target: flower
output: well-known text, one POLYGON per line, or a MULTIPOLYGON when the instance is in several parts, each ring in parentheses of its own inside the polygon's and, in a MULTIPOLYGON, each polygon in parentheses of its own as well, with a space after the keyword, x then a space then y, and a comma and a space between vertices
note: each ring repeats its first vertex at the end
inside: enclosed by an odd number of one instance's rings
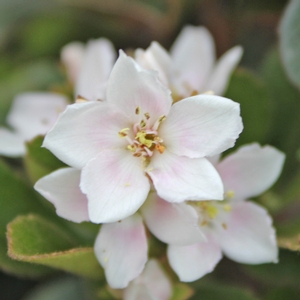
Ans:
POLYGON ((31 140, 38 135, 44 135, 54 124, 59 114, 64 110, 68 103, 67 98, 60 94, 36 92, 24 93, 17 96, 14 100, 10 111, 7 117, 7 123, 13 129, 11 130, 4 127, 0 127, 0 154, 9 157, 18 157, 24 155, 26 152, 25 142, 31 140))
POLYGON ((43 145, 51 151, 60 159, 74 168, 82 169, 80 187, 83 193, 87 195, 89 219, 95 223, 114 222, 125 218, 135 213, 145 201, 150 189, 150 178, 159 195, 170 202, 180 202, 187 200, 222 199, 224 190, 219 176, 212 165, 205 157, 219 153, 232 146, 242 129, 241 119, 239 115, 239 105, 228 99, 210 95, 201 95, 188 98, 173 105, 169 90, 158 81, 155 73, 143 69, 121 51, 107 84, 105 102, 92 102, 69 105, 61 115, 54 127, 47 133, 43 145))
MULTIPOLYGON (((147 226, 153 234, 169 244, 167 253, 170 264, 179 277, 181 281, 193 281, 212 271, 221 258, 223 253, 234 261, 251 264, 257 264, 277 261, 278 250, 276 242, 275 230, 272 226, 272 220, 265 209, 259 205, 245 200, 251 197, 257 196, 269 188, 277 179, 282 169, 285 155, 271 146, 261 147, 257 144, 251 144, 240 148, 237 152, 229 155, 219 163, 217 157, 213 158, 216 167, 222 179, 225 188, 224 201, 214 201, 188 202, 189 207, 198 215, 198 226, 206 237, 206 241, 197 242, 188 244, 185 240, 173 240, 169 237, 177 232, 178 224, 171 217, 163 221, 168 223, 166 227, 156 214, 162 206, 166 210, 178 209, 178 204, 170 204, 153 193, 143 207, 142 212, 147 226)), ((193 230, 190 235, 195 234, 193 230)))
POLYGON ((89 41, 86 46, 84 44, 77 42, 73 42, 63 47, 61 54, 61 59, 66 67, 67 74, 71 83, 75 85, 75 98, 84 100, 95 101, 100 99, 104 101, 105 93, 106 83, 113 66, 116 59, 116 54, 114 47, 110 41, 104 38, 101 38, 89 41))
POLYGON ((214 42, 213 38, 207 29, 203 27, 185 26, 177 38, 170 51, 170 55, 158 42, 152 42, 150 46, 147 50, 137 49, 135 53, 135 59, 141 66, 158 71, 160 80, 172 89, 173 98, 177 100, 193 95, 203 93, 210 91, 217 95, 222 95, 226 88, 232 71, 236 66, 240 60, 243 52, 241 46, 237 46, 227 51, 216 63, 216 58, 214 42))

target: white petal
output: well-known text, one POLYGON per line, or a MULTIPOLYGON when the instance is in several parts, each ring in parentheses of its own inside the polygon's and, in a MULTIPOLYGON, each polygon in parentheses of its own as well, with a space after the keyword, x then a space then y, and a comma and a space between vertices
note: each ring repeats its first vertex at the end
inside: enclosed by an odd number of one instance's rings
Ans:
POLYGON ((167 51, 158 43, 154 41, 155 42, 152 42, 149 48, 145 50, 145 51, 141 49, 137 49, 135 52, 135 59, 138 63, 140 65, 144 68, 158 71, 161 82, 168 86, 169 83, 168 78, 172 62, 170 57, 167 51))
POLYGON ((217 172, 210 162, 204 158, 193 159, 186 157, 181 157, 173 154, 166 150, 165 150, 163 154, 155 153, 152 159, 147 172, 150 176, 157 192, 160 197, 165 200, 171 202, 182 202, 186 200, 219 200, 223 199, 223 184, 217 172))
POLYGON ((147 263, 143 272, 139 277, 132 281, 129 285, 124 291, 124 300, 149 300, 147 299, 156 300, 169 300, 172 294, 172 289, 170 281, 166 276, 156 260, 152 259, 147 262, 147 263))
POLYGON ((241 200, 256 196, 268 189, 276 181, 280 174, 284 163, 285 155, 273 147, 267 146, 262 147, 258 144, 254 143, 240 148, 234 153, 228 156, 216 166, 222 179, 224 184, 225 192, 230 190, 234 192, 234 199, 238 199, 241 200))
POLYGON ((146 199, 150 188, 150 184, 148 179, 145 175, 140 158, 134 157, 128 150, 104 150, 94 159, 89 161, 83 169, 80 186, 82 190, 88 196, 88 206, 90 218, 92 222, 99 223, 114 222, 129 216, 136 212, 146 199))
POLYGON ((277 262, 278 252, 276 241, 275 231, 272 225, 272 220, 265 209, 251 202, 237 202, 232 205, 232 210, 230 213, 230 217, 226 225, 227 229, 223 229, 219 236, 220 244, 224 254, 233 260, 241 263, 256 264, 271 262, 277 262))
POLYGON ((168 247, 167 254, 169 262, 172 268, 179 277, 181 281, 188 282, 194 281, 213 271, 215 267, 222 257, 221 249, 217 243, 212 239, 208 240, 208 241, 186 246, 181 246, 169 245, 168 247))
POLYGON ((210 156, 220 153, 233 146, 241 131, 243 126, 241 121, 239 104, 225 98, 211 95, 200 95, 188 98, 173 104, 169 115, 161 125, 159 134, 163 139, 168 150, 178 155, 183 155, 193 158, 197 157, 210 156))
POLYGON ((147 240, 145 230, 140 216, 137 214, 118 222, 102 225, 99 235, 97 236, 94 248, 95 254, 105 271, 107 281, 110 286, 117 289, 126 287, 129 282, 141 274, 147 261, 147 240))
MULTIPOLYGON (((174 65, 174 69, 172 72, 175 82, 189 87, 189 92, 198 91, 203 91, 204 85, 212 69, 215 62, 215 50, 213 38, 207 29, 203 27, 186 26, 180 33, 170 51, 174 65)), ((191 94, 189 93, 181 96, 187 96, 191 94)))
POLYGON ((57 215, 71 221, 76 222, 89 221, 87 205, 87 200, 86 196, 82 193, 79 187, 80 179, 80 171, 76 169, 68 168, 64 168, 56 171, 42 178, 36 182, 34 188, 55 206, 57 215))
POLYGON ((221 154, 217 154, 215 155, 210 157, 206 157, 208 160, 209 161, 216 167, 216 166, 220 160, 221 154))
POLYGON ((114 63, 116 59, 116 53, 112 44, 109 40, 103 38, 96 40, 92 40, 88 42, 80 70, 77 82, 76 81, 75 98, 79 95, 89 100, 95 101, 102 98, 104 94, 102 89, 104 84, 108 79, 114 63))
POLYGON ((206 86, 207 90, 213 91, 217 95, 221 95, 225 92, 230 76, 232 72, 239 62, 243 54, 243 50, 241 46, 236 46, 225 53, 219 60, 212 73, 208 82, 206 86))
POLYGON ((165 243, 169 244, 184 245, 197 243, 206 239, 200 230, 198 224, 199 220, 198 215, 194 208, 185 203, 173 204, 165 201, 158 197, 155 192, 150 193, 146 202, 142 207, 142 213, 147 226, 152 233, 159 239, 165 243))
POLYGON ((66 97, 58 94, 50 93, 33 92, 31 93, 24 93, 19 95, 14 99, 12 107, 7 118, 8 124, 16 130, 19 135, 23 136, 25 140, 30 140, 36 136, 41 134, 45 134, 54 124, 61 112, 66 108, 68 101, 66 97))
POLYGON ((91 159, 97 156, 100 151, 104 149, 108 149, 124 147, 128 144, 125 139, 119 138, 118 133, 121 129, 131 126, 131 124, 125 115, 121 111, 105 102, 90 102, 70 105, 61 115, 54 127, 48 133, 45 138, 43 146, 50 150, 61 160, 72 167, 81 168, 91 159))
POLYGON ((169 90, 160 83, 157 77, 157 73, 143 69, 131 58, 127 56, 120 50, 120 56, 117 61, 110 76, 107 88, 107 101, 113 103, 117 106, 134 121, 134 123, 139 121, 141 116, 148 112, 150 116, 150 122, 155 123, 160 116, 168 114, 172 101, 169 90), (140 107, 141 114, 136 116, 135 112, 137 107, 140 107))
POLYGON ((2 155, 10 157, 18 157, 24 155, 26 151, 24 138, 23 138, 16 133, 13 132, 5 128, 1 127, 0 128, 0 155, 2 155))
POLYGON ((61 60, 64 64, 66 68, 67 74, 70 82, 73 84, 75 83, 78 77, 79 73, 82 63, 84 55, 85 47, 83 43, 79 42, 71 42, 63 47, 61 51, 61 60))

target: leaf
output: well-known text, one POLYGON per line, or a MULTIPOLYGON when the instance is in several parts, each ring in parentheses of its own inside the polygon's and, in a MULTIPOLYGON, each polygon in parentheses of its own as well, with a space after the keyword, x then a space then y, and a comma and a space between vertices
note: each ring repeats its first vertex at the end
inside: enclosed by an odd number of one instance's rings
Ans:
POLYGON ((194 290, 189 286, 187 284, 181 283, 179 283, 173 286, 173 294, 170 300, 185 300, 190 299, 190 297, 194 294, 194 290))
POLYGON ((27 149, 27 153, 25 157, 25 166, 32 183, 35 183, 39 179, 44 176, 59 168, 65 167, 66 165, 54 156, 50 151, 45 148, 41 147, 43 142, 44 136, 39 136, 34 139, 26 144, 27 149))
POLYGON ((287 7, 283 16, 280 26, 280 50, 285 69, 291 81, 300 89, 300 38, 299 40, 300 32, 300 17, 299 19, 300 11, 300 0, 292 0, 287 7))
POLYGON ((7 255, 6 236, 5 238, 6 227, 7 223, 14 219, 18 214, 22 214, 30 212, 40 213, 47 216, 51 216, 51 213, 43 206, 41 204, 35 192, 31 189, 7 166, 0 160, 0 188, 1 192, 0 203, 0 268, 6 272, 21 276, 34 277, 42 275, 51 272, 51 270, 41 266, 29 266, 26 264, 11 260, 7 255))
POLYGON ((284 299, 293 300, 298 300, 300 292, 299 289, 283 288, 274 288, 276 289, 272 289, 272 290, 265 298, 265 300, 280 300, 284 299))
POLYGON ((49 222, 38 216, 32 215, 18 217, 8 225, 7 229, 8 247, 8 253, 11 258, 17 260, 39 264, 48 266, 79 275, 97 279, 103 278, 103 272, 96 258, 92 247, 80 247, 76 241, 70 237, 68 233, 64 231, 53 223, 49 222))
POLYGON ((249 71, 244 69, 238 69, 233 74, 230 83, 226 92, 225 97, 229 98, 241 104, 241 114, 244 126, 243 131, 237 141, 236 145, 239 146, 246 143, 251 143, 255 141, 262 143, 265 143, 267 130, 269 126, 271 117, 270 110, 270 103, 266 88, 262 80, 249 71))

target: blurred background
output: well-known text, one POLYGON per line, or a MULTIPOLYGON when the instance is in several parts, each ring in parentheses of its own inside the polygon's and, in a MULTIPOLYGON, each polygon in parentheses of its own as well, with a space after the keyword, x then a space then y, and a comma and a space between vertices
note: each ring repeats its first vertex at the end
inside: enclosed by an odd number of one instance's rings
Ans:
MULTIPOLYGON (((105 37, 111 40, 117 49, 147 48, 154 39, 168 49, 184 25, 189 24, 206 26, 214 37, 218 56, 233 46, 240 45, 244 47, 244 54, 239 68, 234 72, 225 96, 241 103, 245 130, 236 146, 255 141, 275 146, 287 154, 287 158, 283 174, 273 189, 256 200, 267 207, 273 216, 282 247, 279 264, 252 266, 239 265, 224 258, 213 273, 192 284, 196 291, 192 299, 265 299, 269 300, 284 299, 300 299, 300 255, 290 250, 299 250, 300 216, 300 95, 299 88, 290 78, 280 56, 281 38, 279 26, 288 1, 282 0, 263 1, 257 0, 103 0, 0 0, 0 124, 4 125, 6 116, 14 96, 25 91, 62 91, 65 87, 61 84, 66 81, 65 71, 59 61, 61 47, 72 41, 87 42, 91 38, 105 37)), ((0 300, 10 300, 85 299, 80 288, 82 283, 75 277, 48 277, 41 279, 30 279, 25 276, 16 276, 2 267, 0 275, 0 300)), ((3 158, 6 163, 13 167, 18 168, 19 161, 3 158)), ((294 37, 300 39, 300 34, 294 37)))

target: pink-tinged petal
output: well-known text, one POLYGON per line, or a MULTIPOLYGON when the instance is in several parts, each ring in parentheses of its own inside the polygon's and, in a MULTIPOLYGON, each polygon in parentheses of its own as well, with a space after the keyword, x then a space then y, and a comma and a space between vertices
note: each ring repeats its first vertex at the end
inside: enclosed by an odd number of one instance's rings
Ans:
POLYGON ((215 60, 215 50, 213 38, 207 29, 203 27, 186 26, 180 33, 170 51, 174 66, 172 73, 176 82, 188 86, 188 90, 191 92, 195 91, 201 91, 205 87, 203 86, 212 70, 215 60))
POLYGON ((57 215, 68 220, 78 223, 84 221, 89 221, 88 211, 87 206, 87 200, 86 196, 82 193, 79 187, 80 179, 80 171, 76 169, 70 168, 64 168, 56 171, 44 177, 37 181, 34 187, 36 190, 55 206, 57 215))
POLYGON ((106 92, 107 101, 114 104, 121 109, 126 114, 127 114, 134 123, 139 121, 141 117, 145 113, 149 113, 150 117, 149 123, 153 123, 156 122, 158 118, 169 113, 172 101, 169 90, 159 82, 156 72, 147 70, 142 68, 131 58, 127 56, 120 50, 120 55, 114 67, 109 79, 106 92), (139 106, 141 114, 137 116, 136 111, 139 106))
POLYGON ((225 255, 231 259, 240 263, 257 264, 272 262, 277 262, 278 254, 278 248, 276 242, 276 237, 274 228, 272 226, 272 220, 265 209, 251 202, 237 202, 232 205, 232 210, 230 213, 230 217, 224 230, 220 231, 218 240, 225 255))
POLYGON ((158 43, 154 41, 155 42, 152 42, 149 48, 145 50, 139 49, 138 48, 135 52, 135 59, 138 63, 140 65, 144 68, 158 71, 161 82, 168 86, 169 82, 168 78, 172 62, 170 57, 167 51, 158 43))
POLYGON ((236 46, 225 53, 219 60, 210 76, 210 78, 206 86, 207 90, 211 90, 217 95, 222 95, 226 89, 232 72, 239 62, 243 54, 243 50, 241 46, 236 46))
POLYGON ((182 202, 188 200, 223 200, 223 185, 218 173, 209 161, 204 158, 191 159, 191 158, 175 155, 166 150, 162 154, 156 152, 152 158, 151 163, 146 171, 150 175, 158 195, 163 199, 169 202, 182 202))
POLYGON ((206 239, 202 232, 200 230, 198 225, 199 223, 199 218, 197 213, 194 208, 185 203, 173 204, 162 200, 155 192, 150 193, 146 202, 142 207, 142 213, 147 226, 152 233, 154 235, 163 242, 168 244, 185 245, 197 243, 206 239))
POLYGON ((147 261, 147 239, 143 223, 141 217, 136 214, 121 221, 102 225, 99 235, 97 236, 94 248, 95 254, 105 271, 107 281, 110 286, 117 289, 127 287, 129 282, 141 274, 147 261))
POLYGON ((89 215, 92 222, 99 223, 114 222, 129 216, 136 212, 145 201, 150 189, 150 184, 148 179, 145 175, 140 158, 135 157, 127 150, 103 150, 96 158, 89 161, 82 171, 81 184, 80 183, 81 190, 88 196, 88 203, 89 215))
POLYGON ((233 146, 243 127, 240 112, 239 104, 225 98, 217 96, 203 94, 196 96, 187 98, 174 104, 171 109, 170 113, 161 125, 159 134, 163 138, 166 148, 175 154, 182 156, 187 156, 192 158, 210 156, 220 153, 233 146))
POLYGON ((24 93, 17 96, 13 102, 12 107, 7 118, 8 124, 13 128, 26 140, 30 140, 36 136, 41 134, 45 134, 54 124, 61 112, 66 108, 68 101, 66 97, 58 94, 50 93, 33 92, 31 93, 24 93))
POLYGON ((254 143, 240 148, 234 153, 228 156, 217 165, 216 167, 223 181, 224 185, 225 191, 233 191, 234 193, 233 199, 242 200, 259 195, 270 187, 278 178, 281 172, 285 158, 285 155, 281 152, 273 147, 267 146, 262 147, 258 144, 254 143))
POLYGON ((65 66, 68 78, 71 83, 74 84, 77 80, 84 56, 85 48, 84 44, 80 42, 73 42, 64 46, 61 51, 61 60, 65 66))
POLYGON ((178 276, 181 281, 185 282, 189 282, 194 281, 213 271, 215 267, 221 259, 222 255, 220 247, 211 237, 208 241, 186 246, 169 245, 167 250, 167 254, 169 262, 172 268, 178 276))
POLYGON ((77 104, 69 105, 66 110, 62 113, 54 127, 48 133, 45 138, 43 146, 50 150, 61 160, 73 167, 80 169, 91 159, 97 156, 99 152, 104 149, 121 148, 125 148, 127 144, 126 140, 118 136, 118 132, 122 129, 130 126, 131 124, 125 115, 121 111, 105 102, 89 102, 77 104))
POLYGON ((5 128, 1 127, 0 128, 0 155, 2 155, 10 157, 18 157, 24 155, 26 151, 24 138, 17 134, 5 128))
POLYGON ((221 154, 217 154, 215 155, 210 157, 206 157, 208 161, 210 161, 216 168, 216 166, 220 160, 221 154))
POLYGON ((75 97, 80 96, 92 101, 95 101, 99 99, 103 100, 103 95, 105 95, 103 88, 104 88, 103 82, 104 84, 108 79, 113 66, 116 59, 116 53, 113 45, 108 39, 103 38, 96 40, 92 40, 88 42, 76 84, 75 97))
POLYGON ((124 295, 123 293, 124 300, 167 300, 171 298, 172 292, 172 288, 170 280, 167 277, 156 260, 152 259, 147 262, 147 263, 143 272, 140 276, 131 282, 128 287, 124 291, 124 295))

